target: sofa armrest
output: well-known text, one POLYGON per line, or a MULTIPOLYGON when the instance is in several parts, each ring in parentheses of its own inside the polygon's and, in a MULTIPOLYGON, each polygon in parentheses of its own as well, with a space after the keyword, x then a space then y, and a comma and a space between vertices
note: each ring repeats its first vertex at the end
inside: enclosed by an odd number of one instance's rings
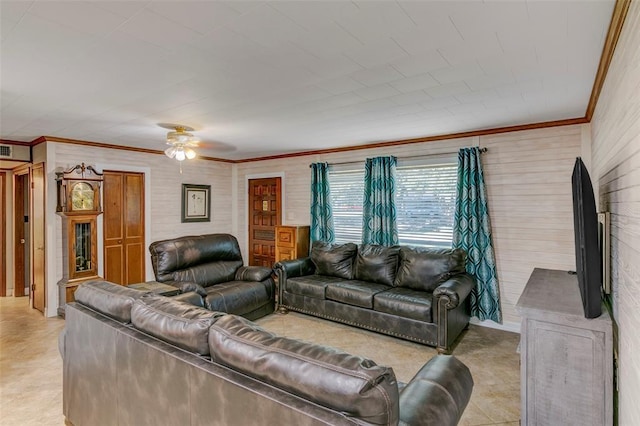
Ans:
POLYGON ((402 390, 399 397, 400 411, 400 425, 435 425, 440 426, 457 425, 470 399, 474 383, 469 369, 455 357, 448 355, 437 355, 424 365, 414 377, 402 390))
POLYGON ((440 302, 445 302, 444 307, 448 310, 454 309, 466 299, 476 284, 476 281, 474 277, 466 273, 464 273, 453 277, 439 285, 433 292, 434 300, 435 298, 438 306, 440 306, 440 302))
POLYGON ((280 278, 284 274, 284 278, 293 278, 313 274, 315 271, 315 266, 310 257, 304 258, 277 262, 274 266, 275 271, 276 269, 276 273, 280 278))
POLYGON ((236 271, 235 278, 236 281, 253 281, 260 282, 265 280, 269 278, 274 271, 270 268, 258 266, 242 266, 236 271))

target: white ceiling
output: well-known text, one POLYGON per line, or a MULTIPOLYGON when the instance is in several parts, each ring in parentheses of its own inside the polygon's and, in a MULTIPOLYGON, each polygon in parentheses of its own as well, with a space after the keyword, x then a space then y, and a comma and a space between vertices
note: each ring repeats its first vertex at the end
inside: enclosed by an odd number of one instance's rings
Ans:
POLYGON ((584 117, 614 5, 614 0, 556 1, 297 1, 293 2, 207 1, 0 1, 1 57, 0 138, 27 142, 43 135, 163 150, 166 131, 156 123, 178 123, 191 126, 203 141, 198 151, 202 155, 234 159, 329 148, 571 118, 584 117))

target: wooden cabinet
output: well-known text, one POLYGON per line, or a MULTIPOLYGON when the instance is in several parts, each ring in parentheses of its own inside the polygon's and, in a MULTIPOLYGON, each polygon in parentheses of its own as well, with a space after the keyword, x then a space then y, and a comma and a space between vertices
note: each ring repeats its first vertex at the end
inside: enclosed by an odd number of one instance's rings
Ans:
POLYGON ((309 226, 301 226, 281 225, 276 227, 276 252, 275 261, 289 260, 306 257, 309 255, 309 226))
POLYGON ((564 271, 535 268, 516 306, 522 317, 520 352, 521 356, 521 425, 611 425, 613 421, 613 372, 612 323, 608 310, 604 307, 600 318, 585 319, 576 276, 564 271))

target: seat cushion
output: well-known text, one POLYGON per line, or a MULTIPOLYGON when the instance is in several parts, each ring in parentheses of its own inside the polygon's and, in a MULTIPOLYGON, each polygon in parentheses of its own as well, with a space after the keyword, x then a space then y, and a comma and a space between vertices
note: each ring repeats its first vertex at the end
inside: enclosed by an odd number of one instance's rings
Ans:
POLYGON ((401 317, 413 319, 428 322, 432 322, 432 294, 422 291, 399 287, 395 287, 383 292, 377 293, 374 297, 373 310, 394 315, 401 317))
POLYGON ((135 301, 149 292, 134 289, 124 286, 101 280, 94 280, 85 282, 78 287, 74 293, 74 297, 77 302, 94 310, 125 324, 131 322, 131 310, 135 301))
POLYGON ((316 268, 316 274, 319 275, 333 276, 346 279, 350 279, 354 278, 353 267, 357 251, 357 245, 352 243, 340 244, 331 244, 320 241, 314 241, 310 257, 316 268))
POLYGON ((286 284, 286 291, 293 294, 320 299, 325 299, 325 292, 327 285, 334 283, 339 283, 349 281, 345 279, 320 275, 309 275, 305 276, 287 279, 286 284))
POLYGON ((345 281, 345 282, 329 284, 326 289, 326 298, 328 299, 347 304, 371 309, 373 306, 373 296, 378 293, 389 289, 390 287, 385 285, 355 280, 345 281))
POLYGON ((188 351, 205 356, 209 354, 208 335, 210 326, 220 317, 225 314, 218 312, 212 312, 200 307, 161 296, 149 294, 137 300, 134 304, 131 311, 132 324, 137 329, 188 351))
POLYGON ((437 286, 451 277, 465 272, 466 262, 466 252, 461 249, 434 249, 401 247, 400 252, 400 262, 398 271, 393 286, 402 287, 432 292, 437 286))
POLYGON ((392 286, 394 282, 398 266, 400 246, 386 246, 367 244, 361 244, 358 248, 355 265, 355 279, 392 286))
POLYGON ((232 281, 211 286, 206 288, 207 294, 205 300, 205 304, 208 309, 238 315, 243 315, 270 303, 270 294, 264 282, 244 281, 232 281))
POLYGON ((209 341, 212 360, 320 405, 343 413, 359 424, 391 425, 398 424, 398 388, 393 369, 376 365, 373 361, 346 353, 334 348, 278 336, 243 318, 227 314, 212 325, 209 334, 209 341))

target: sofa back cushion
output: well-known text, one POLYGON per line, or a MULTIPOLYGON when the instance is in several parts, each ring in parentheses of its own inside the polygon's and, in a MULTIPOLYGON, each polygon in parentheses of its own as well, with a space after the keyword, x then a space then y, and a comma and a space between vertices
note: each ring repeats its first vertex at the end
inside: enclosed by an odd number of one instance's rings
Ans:
POLYGON ((392 286, 394 282, 398 265, 400 246, 386 246, 366 244, 361 244, 358 248, 355 266, 355 278, 358 280, 372 282, 392 286))
POLYGON ((209 354, 208 333, 211 326, 220 317, 227 314, 219 312, 213 312, 203 308, 162 296, 149 294, 135 301, 131 311, 131 322, 136 329, 191 352, 205 356, 209 354))
POLYGON ((466 262, 466 252, 461 249, 437 249, 415 248, 401 247, 399 255, 400 262, 394 285, 398 287, 405 287, 417 290, 433 291, 437 286, 451 277, 465 272, 466 262))
POLYGON ((314 241, 313 244, 310 257, 316 268, 315 274, 320 275, 333 276, 346 279, 353 279, 354 275, 353 268, 358 246, 352 243, 340 244, 332 244, 320 241, 314 241))
POLYGON ((133 289, 106 281, 99 280, 83 282, 76 290, 74 294, 75 301, 94 310, 125 324, 131 322, 131 312, 134 301, 149 293, 142 291, 133 289))
POLYGON ((157 282, 178 281, 188 281, 197 283, 205 287, 222 282, 233 281, 236 271, 243 263, 239 246, 236 238, 229 234, 209 234, 197 236, 189 236, 154 242, 149 247, 155 276, 157 282))
POLYGON ((361 357, 348 354, 333 348, 278 336, 264 330, 255 324, 243 318, 228 314, 212 325, 209 335, 210 349, 212 360, 254 377, 318 404, 372 424, 386 425, 397 424, 399 412, 398 399, 398 386, 392 369, 377 365, 372 361, 361 357))

